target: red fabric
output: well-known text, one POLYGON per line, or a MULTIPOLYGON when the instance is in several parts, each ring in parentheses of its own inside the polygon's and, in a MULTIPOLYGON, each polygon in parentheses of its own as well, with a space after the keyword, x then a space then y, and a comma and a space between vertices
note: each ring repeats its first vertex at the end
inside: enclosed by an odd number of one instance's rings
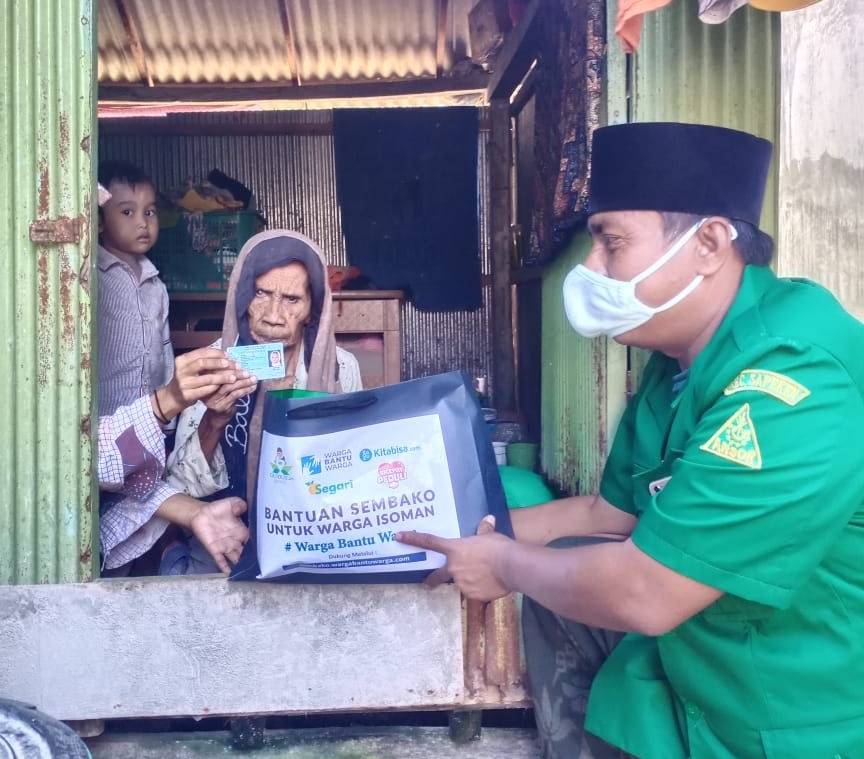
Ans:
POLYGON ((361 272, 357 267, 351 266, 338 266, 328 265, 327 270, 328 282, 332 292, 336 292, 340 291, 345 283, 359 276, 361 272))

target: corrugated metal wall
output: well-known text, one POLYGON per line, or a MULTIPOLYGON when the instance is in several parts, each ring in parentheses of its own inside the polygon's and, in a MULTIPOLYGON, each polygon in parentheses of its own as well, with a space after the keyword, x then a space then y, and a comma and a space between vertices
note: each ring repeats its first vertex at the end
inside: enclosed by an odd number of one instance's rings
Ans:
POLYGON ((4 462, 0 470, 0 583, 66 582, 91 579, 96 555, 91 514, 91 436, 90 199, 93 186, 89 156, 90 138, 95 124, 94 81, 95 20, 90 0, 57 3, 53 0, 5 0, 2 20, 4 41, 0 74, 0 118, 3 124, 0 169, 3 224, 0 228, 0 311, 2 322, 0 404, 4 417, 0 439, 4 462), (66 219, 54 236, 72 240, 80 231, 80 242, 31 243, 31 220, 66 219))
MULTIPOLYGON (((779 81, 779 14, 760 11, 747 6, 736 11, 724 24, 710 25, 698 20, 695 3, 674 3, 645 17, 641 42, 636 58, 632 121, 677 121, 712 124, 748 131, 777 143, 779 81)), ((768 185, 760 227, 775 236, 777 225, 777 189, 776 176, 777 156, 775 151, 772 180, 768 185)))
MULTIPOLYGON (((100 158, 123 158, 139 165, 152 175, 160 189, 165 190, 191 177, 199 181, 216 166, 254 190, 258 204, 272 228, 285 227, 303 232, 322 244, 331 264, 344 265, 347 261, 336 189, 331 111, 297 113, 229 114, 190 114, 175 121, 190 132, 196 123, 206 128, 207 134, 159 135, 158 129, 129 136, 105 134, 99 140, 100 158), (252 134, 256 127, 309 125, 318 134, 252 134), (220 125, 233 134, 222 136, 213 135, 220 125)), ((402 326, 402 377, 407 379, 460 368, 475 376, 491 376, 490 334, 491 310, 488 288, 484 288, 483 307, 474 312, 421 312, 405 301, 401 308, 402 326)), ((487 132, 480 132, 479 210, 481 223, 481 264, 484 275, 490 272, 488 217, 488 183, 485 171, 487 132)))
MULTIPOLYGON (((645 16, 639 52, 629 63, 633 70, 632 83, 614 29, 617 4, 610 0, 607 4, 608 45, 606 74, 607 123, 663 120, 717 124, 753 132, 776 142, 779 25, 778 16, 748 8, 738 9, 725 24, 711 26, 698 21, 696 4, 677 2, 645 16)), ((541 461, 548 478, 568 492, 596 492, 608 448, 625 401, 625 372, 629 365, 636 386, 647 353, 637 350, 627 351, 611 341, 582 339, 569 326, 564 317, 561 290, 565 274, 588 253, 588 237, 583 235, 543 274, 543 377, 541 461)), ((761 228, 775 235, 777 224, 776 169, 767 192, 761 228)))
POLYGON ((864 319, 864 132, 859 115, 864 91, 864 4, 859 0, 833 0, 782 16, 782 91, 781 98, 780 207, 783 224, 779 232, 780 252, 777 271, 784 276, 807 276, 827 286, 858 319, 864 319))
POLYGON ((564 278, 575 263, 584 259, 590 248, 590 237, 584 232, 575 238, 569 250, 544 272, 542 327, 542 416, 541 451, 542 468, 551 482, 565 493, 594 493, 598 490, 608 448, 624 403, 625 349, 613 342, 600 339, 588 340, 577 334, 568 323, 563 307, 562 290, 564 278))
MULTIPOLYGON (((713 25, 700 22, 693 4, 675 3, 645 17, 641 42, 635 61, 632 121, 675 121, 710 124, 739 129, 770 139, 775 145, 771 174, 766 191, 760 227, 776 239, 777 223, 777 138, 779 83, 779 14, 760 11, 747 6, 740 8, 723 24, 713 25)), ((630 361, 633 387, 637 387, 648 352, 632 348, 630 361)))

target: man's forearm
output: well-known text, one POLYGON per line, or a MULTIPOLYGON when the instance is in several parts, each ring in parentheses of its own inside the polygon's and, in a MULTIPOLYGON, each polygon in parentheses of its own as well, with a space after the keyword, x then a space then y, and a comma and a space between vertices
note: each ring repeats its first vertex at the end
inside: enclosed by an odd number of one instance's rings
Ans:
POLYGON ((625 537, 632 531, 635 520, 629 515, 610 506, 597 495, 583 495, 555 500, 534 507, 511 510, 510 515, 515 535, 519 541, 536 545, 545 545, 557 538, 571 536, 578 537, 582 536, 601 535, 625 537))
POLYGON ((504 587, 524 594, 561 616, 600 628, 660 636, 723 595, 720 591, 687 578, 665 567, 639 550, 630 539, 569 548, 550 548, 511 542, 499 550, 494 565, 494 574, 504 587))

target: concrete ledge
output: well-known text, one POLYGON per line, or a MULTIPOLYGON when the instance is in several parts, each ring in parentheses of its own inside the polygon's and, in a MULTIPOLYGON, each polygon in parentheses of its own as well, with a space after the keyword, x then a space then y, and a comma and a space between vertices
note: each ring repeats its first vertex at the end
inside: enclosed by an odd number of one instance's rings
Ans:
POLYGON ((0 693, 31 703, 59 720, 84 720, 108 718, 359 711, 453 707, 465 702, 461 600, 455 586, 442 586, 432 591, 419 585, 278 585, 258 583, 230 583, 218 576, 120 579, 65 585, 0 586, 0 693))
POLYGON ((449 737, 447 728, 433 727, 391 727, 387 728, 338 728, 268 731, 265 748, 251 751, 232 751, 229 734, 225 732, 202 734, 191 738, 189 734, 131 734, 123 736, 113 735, 87 741, 94 759, 203 759, 228 756, 247 757, 253 759, 453 759, 540 759, 540 753, 534 730, 507 728, 484 728, 480 739, 466 744, 456 744, 449 737))

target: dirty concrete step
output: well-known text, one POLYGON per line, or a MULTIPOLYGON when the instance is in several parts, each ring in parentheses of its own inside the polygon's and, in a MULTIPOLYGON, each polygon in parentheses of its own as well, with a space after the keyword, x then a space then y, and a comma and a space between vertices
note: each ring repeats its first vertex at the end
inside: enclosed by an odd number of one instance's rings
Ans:
POLYGON ((205 759, 234 756, 238 759, 501 759, 540 759, 535 730, 520 728, 483 728, 480 738, 463 744, 453 742, 446 727, 401 727, 366 727, 312 728, 267 731, 265 747, 249 751, 236 751, 231 748, 230 732, 186 733, 151 733, 107 734, 87 741, 94 759, 205 759))

